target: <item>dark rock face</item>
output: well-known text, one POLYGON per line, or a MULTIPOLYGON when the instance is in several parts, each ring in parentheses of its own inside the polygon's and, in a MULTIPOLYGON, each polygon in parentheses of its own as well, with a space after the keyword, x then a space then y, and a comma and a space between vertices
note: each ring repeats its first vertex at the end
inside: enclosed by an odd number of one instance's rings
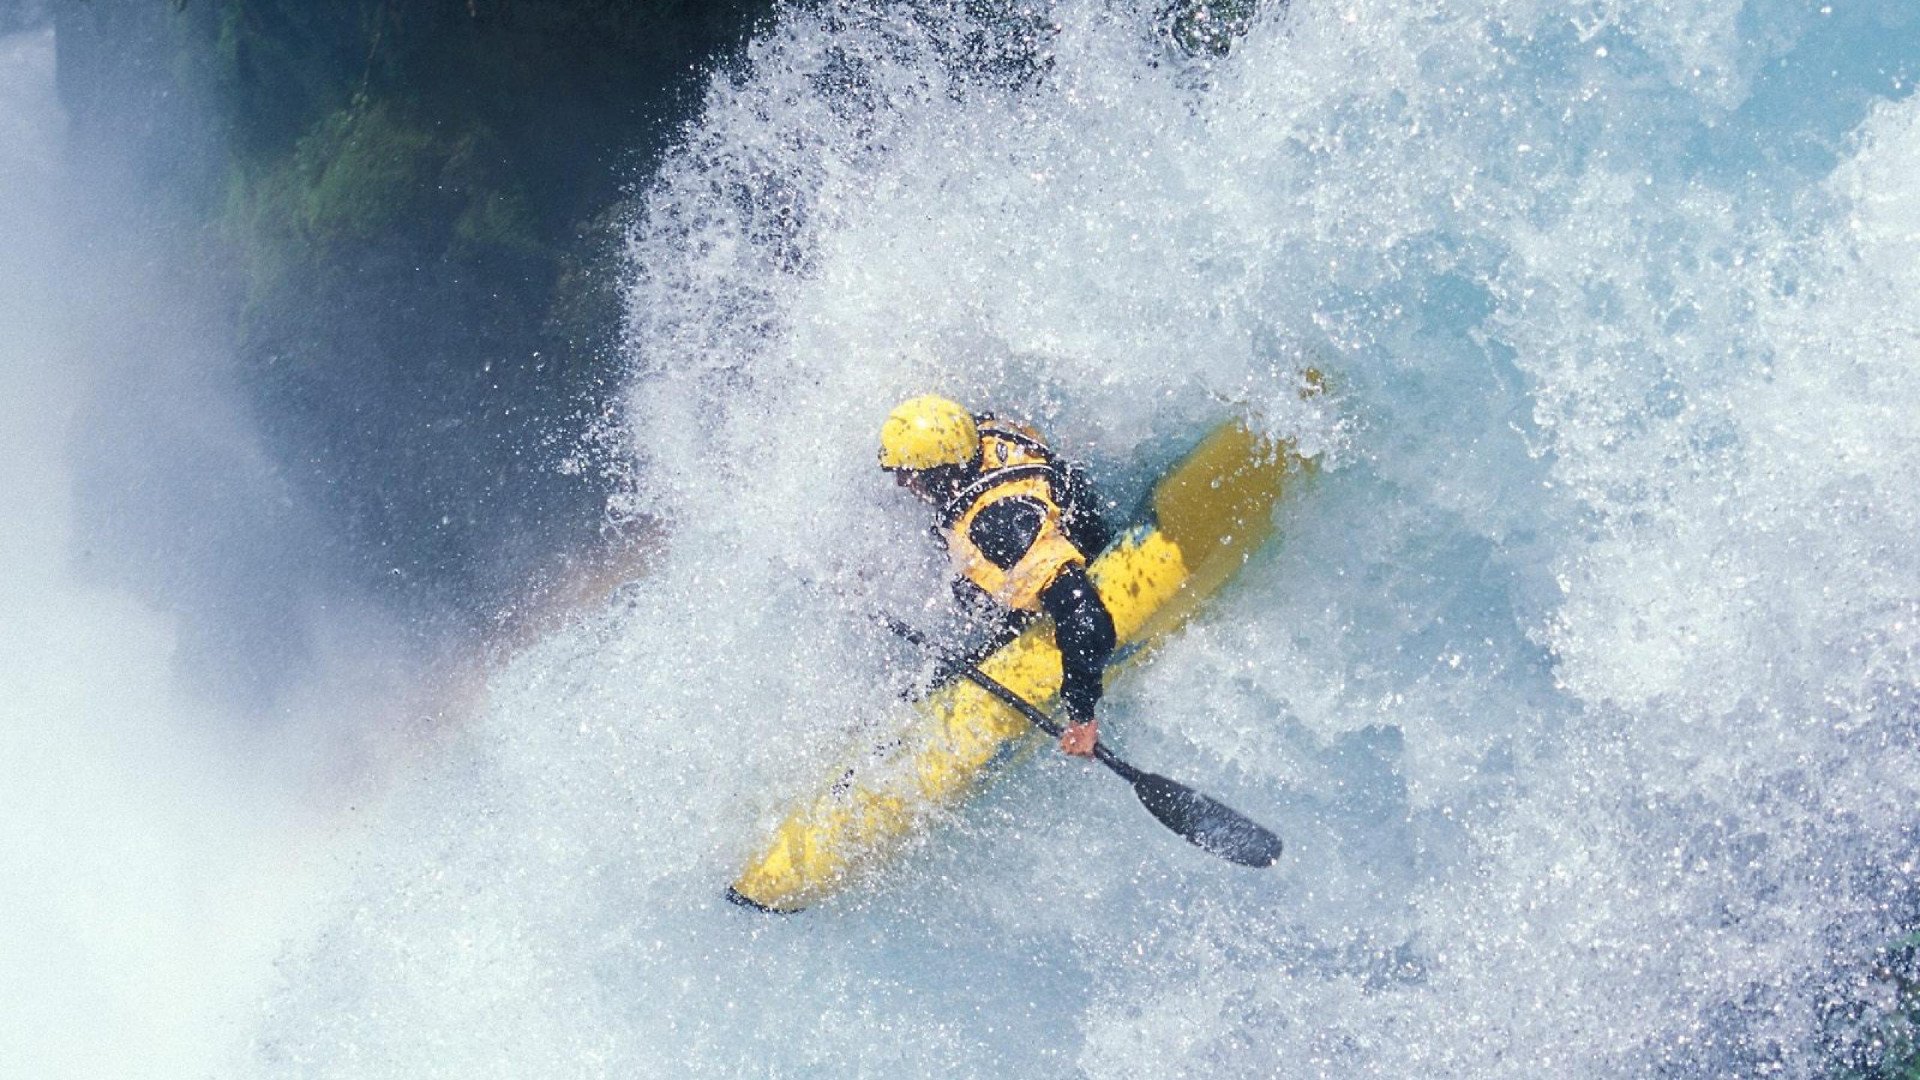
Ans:
POLYGON ((613 466, 595 463, 586 435, 603 414, 619 381, 616 222, 622 201, 695 102, 700 70, 723 57, 772 6, 763 0, 49 0, 79 177, 139 193, 142 211, 176 226, 180 256, 228 303, 244 389, 290 487, 319 508, 356 575, 404 598, 475 619, 598 533, 613 466))

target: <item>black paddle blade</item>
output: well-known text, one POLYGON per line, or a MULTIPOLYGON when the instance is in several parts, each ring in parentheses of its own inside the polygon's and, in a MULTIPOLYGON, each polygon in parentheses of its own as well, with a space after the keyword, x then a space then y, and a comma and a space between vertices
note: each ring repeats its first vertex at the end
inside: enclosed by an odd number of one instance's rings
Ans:
POLYGON ((1205 850, 1240 865, 1259 868, 1272 865, 1282 852, 1282 842, 1278 836, 1228 807, 1173 780, 1151 773, 1141 773, 1134 783, 1135 792, 1149 811, 1168 828, 1205 850))

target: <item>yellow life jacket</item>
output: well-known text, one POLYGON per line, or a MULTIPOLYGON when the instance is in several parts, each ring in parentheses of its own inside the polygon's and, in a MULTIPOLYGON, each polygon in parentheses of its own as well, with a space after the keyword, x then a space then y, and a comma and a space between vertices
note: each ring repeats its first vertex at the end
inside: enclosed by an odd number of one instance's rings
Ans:
POLYGON ((1033 429, 987 416, 976 420, 981 437, 980 475, 962 488, 948 503, 940 530, 956 571, 998 602, 1017 610, 1038 611, 1040 594, 1070 565, 1085 565, 1086 557, 1067 539, 1054 490, 1055 475, 1052 455, 1033 429), (1042 515, 1041 527, 1023 555, 1009 567, 997 566, 972 540, 969 529, 987 507, 1008 498, 1024 498, 1040 505, 1042 515))
POLYGON ((977 416, 975 420, 981 445, 979 459, 981 472, 986 473, 999 469, 1028 464, 1043 464, 1051 466, 1054 461, 1053 455, 1037 431, 1029 426, 989 416, 977 416))

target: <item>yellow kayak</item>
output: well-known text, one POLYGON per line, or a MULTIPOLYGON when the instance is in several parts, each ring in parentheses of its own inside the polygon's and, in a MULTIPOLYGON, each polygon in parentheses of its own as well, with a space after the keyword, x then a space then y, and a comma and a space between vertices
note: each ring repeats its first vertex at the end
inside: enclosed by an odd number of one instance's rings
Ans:
MULTIPOLYGON (((1028 719, 971 682, 957 680, 920 700, 906 730, 844 768, 819 795, 790 812, 727 893, 737 903, 773 912, 794 913, 843 892, 886 863, 929 818, 964 799, 997 761, 1037 734, 1028 719)), ((1129 529, 1090 564, 1089 571, 1114 621, 1118 643, 1108 673, 1179 626, 1273 535, 1273 510, 1287 483, 1311 467, 1290 444, 1265 441, 1236 421, 1216 429, 1153 488, 1147 520, 1129 529)), ((982 672, 1034 704, 1049 706, 1061 686, 1061 665, 1050 622, 1043 619, 977 665, 982 672)))

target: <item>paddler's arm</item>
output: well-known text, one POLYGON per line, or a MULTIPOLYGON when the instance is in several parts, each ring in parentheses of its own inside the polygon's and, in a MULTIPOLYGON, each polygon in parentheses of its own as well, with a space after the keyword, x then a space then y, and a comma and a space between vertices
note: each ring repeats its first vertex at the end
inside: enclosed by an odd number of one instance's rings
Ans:
POLYGON ((1082 756, 1091 755, 1098 733, 1095 710, 1103 692, 1103 672, 1117 642, 1113 621, 1084 567, 1077 564, 1066 567, 1040 596, 1042 608, 1055 622, 1055 637, 1062 659, 1061 711, 1069 725, 1061 740, 1062 751, 1082 756))

